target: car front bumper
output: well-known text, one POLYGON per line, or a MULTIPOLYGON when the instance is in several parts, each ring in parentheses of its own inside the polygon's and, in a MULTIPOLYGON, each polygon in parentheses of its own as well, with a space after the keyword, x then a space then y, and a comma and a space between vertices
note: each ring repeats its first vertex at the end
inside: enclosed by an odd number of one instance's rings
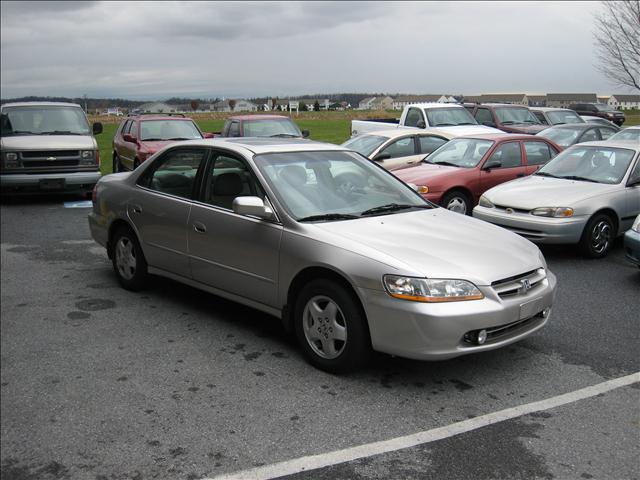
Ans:
POLYGON ((556 277, 547 270, 545 279, 525 294, 502 298, 490 287, 479 287, 485 296, 482 300, 440 303, 422 303, 397 299, 383 291, 364 289, 359 291, 365 306, 373 348, 384 353, 420 360, 443 360, 462 355, 496 349, 521 340, 543 327, 548 321, 556 290, 556 277), (490 334, 483 345, 473 341, 473 334, 484 329, 490 334))
POLYGON ((66 193, 72 191, 90 191, 100 178, 102 174, 98 171, 88 171, 88 172, 24 174, 6 174, 0 175, 0 187, 3 195, 22 192, 25 193, 66 193))
POLYGON ((636 265, 640 267, 640 233, 632 230, 628 230, 624 236, 624 248, 627 260, 636 265))
POLYGON ((539 217, 526 213, 508 213, 503 210, 478 206, 473 209, 474 217, 507 229, 524 237, 533 242, 540 243, 574 244, 580 241, 585 226, 588 220, 588 216, 578 216, 567 218, 559 218, 539 217))

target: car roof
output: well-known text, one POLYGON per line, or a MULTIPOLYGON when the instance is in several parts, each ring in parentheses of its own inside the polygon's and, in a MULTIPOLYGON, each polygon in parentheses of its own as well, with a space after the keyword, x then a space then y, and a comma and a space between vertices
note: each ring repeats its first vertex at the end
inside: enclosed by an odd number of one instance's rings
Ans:
POLYGON ((281 152, 312 151, 351 151, 338 145, 298 138, 245 137, 219 137, 213 139, 191 140, 172 144, 172 146, 180 145, 199 146, 226 148, 237 150, 238 148, 245 149, 255 154, 281 152))
POLYGON ((557 107, 528 107, 533 111, 540 111, 544 112, 553 111, 568 111, 576 113, 574 112, 576 111, 567 108, 557 107))
POLYGON ((485 134, 479 134, 465 135, 455 138, 460 139, 464 138, 469 139, 477 139, 497 141, 520 140, 532 140, 530 139, 540 140, 539 136, 528 134, 499 133, 489 133, 485 134))
POLYGON ((372 131, 363 133, 357 136, 384 136, 390 138, 390 139, 404 136, 415 135, 423 135, 428 134, 441 136, 450 139, 455 137, 451 133, 442 131, 442 130, 437 128, 415 129, 394 128, 396 129, 372 131))
POLYGON ((582 146, 599 147, 620 148, 624 148, 633 150, 640 153, 640 144, 635 140, 615 140, 598 141, 594 141, 584 142, 574 145, 578 147, 582 146))
POLYGON ((187 120, 194 121, 189 117, 182 116, 160 115, 162 114, 155 115, 151 115, 147 114, 145 115, 133 115, 126 118, 129 119, 135 119, 140 121, 147 120, 183 120, 181 121, 187 120))
POLYGON ((448 103, 426 102, 424 103, 413 103, 406 106, 409 107, 416 107, 425 109, 440 108, 464 108, 461 104, 448 103))
POLYGON ((592 123, 570 123, 568 124, 560 124, 548 127, 550 128, 559 129, 578 130, 580 129, 585 130, 589 128, 600 127, 608 125, 600 125, 592 123))
POLYGON ((64 102, 39 102, 35 101, 33 102, 22 102, 6 103, 1 106, 2 108, 9 107, 28 107, 49 106, 62 106, 82 108, 79 104, 64 102))
POLYGON ((530 108, 526 105, 515 104, 495 103, 482 103, 477 105, 480 105, 478 106, 496 107, 517 108, 530 108))
POLYGON ((231 116, 227 118, 229 119, 238 120, 242 120, 265 119, 291 119, 287 116, 279 115, 266 114, 264 115, 241 115, 231 116))

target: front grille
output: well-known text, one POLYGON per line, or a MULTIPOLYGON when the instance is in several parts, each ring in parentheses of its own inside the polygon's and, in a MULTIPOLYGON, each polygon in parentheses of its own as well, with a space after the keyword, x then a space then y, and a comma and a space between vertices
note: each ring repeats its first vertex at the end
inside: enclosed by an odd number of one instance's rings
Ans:
POLYGON ((57 159, 64 157, 79 157, 79 150, 61 150, 53 151, 25 151, 21 152, 21 156, 23 159, 42 158, 48 158, 53 157, 57 159))
POLYGON ((511 209, 513 212, 514 213, 521 213, 528 214, 530 210, 516 208, 499 205, 494 205, 496 209, 504 211, 508 210, 507 209, 507 208, 511 209))
MULTIPOLYGON (((486 340, 484 344, 489 344, 495 341, 498 341, 516 332, 521 332, 533 328, 538 324, 543 321, 545 317, 542 311, 531 317, 508 324, 484 329, 486 332, 486 340)), ((472 344, 477 345, 476 341, 477 335, 480 330, 466 332, 462 340, 467 344, 472 344)))
POLYGON ((538 287, 546 278, 546 272, 544 267, 521 274, 492 282, 491 286, 501 299, 520 295, 524 295, 538 287))
POLYGON ((59 167, 78 166, 78 160, 61 160, 51 161, 43 160, 45 161, 37 160, 33 160, 23 163, 24 168, 49 167, 59 167))

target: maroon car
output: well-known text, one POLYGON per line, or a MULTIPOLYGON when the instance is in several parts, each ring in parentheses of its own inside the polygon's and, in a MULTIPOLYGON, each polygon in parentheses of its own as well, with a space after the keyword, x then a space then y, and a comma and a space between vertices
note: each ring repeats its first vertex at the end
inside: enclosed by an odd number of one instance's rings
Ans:
POLYGON ((522 105, 508 104, 489 104, 465 104, 465 108, 471 113, 479 124, 497 128, 508 133, 535 134, 549 126, 543 125, 528 107, 522 105))
POLYGON ((227 118, 222 131, 218 136, 227 137, 280 137, 305 138, 309 136, 309 132, 306 129, 301 131, 293 120, 287 116, 271 115, 239 115, 227 118))
POLYGON ((181 115, 140 115, 127 118, 121 122, 114 136, 112 144, 113 152, 113 173, 134 169, 157 151, 169 144, 177 141, 194 139, 211 138, 215 135, 211 133, 203 133, 192 119, 181 115))
POLYGON ((450 210, 469 215, 482 193, 498 184, 534 173, 538 169, 563 149, 557 145, 542 137, 530 135, 506 134, 485 134, 460 137, 452 139, 427 157, 421 165, 391 172, 405 182, 415 184, 423 197, 450 210))

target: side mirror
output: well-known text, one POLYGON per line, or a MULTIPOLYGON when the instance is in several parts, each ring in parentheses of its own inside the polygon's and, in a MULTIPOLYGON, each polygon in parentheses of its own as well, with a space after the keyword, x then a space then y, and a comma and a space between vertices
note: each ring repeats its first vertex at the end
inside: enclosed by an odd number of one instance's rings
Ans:
POLYGON ((425 121, 421 120, 417 122, 416 127, 421 129, 425 129, 426 127, 425 121))
POLYGON ((96 122, 92 124, 93 135, 95 135, 99 134, 103 132, 103 127, 102 123, 98 122, 96 122))
POLYGON ((250 196, 244 196, 240 197, 237 197, 233 200, 232 209, 236 214, 254 216, 263 219, 272 219, 274 216, 273 212, 270 207, 266 206, 260 197, 250 196))
POLYGON ((374 156, 372 160, 378 162, 380 162, 391 158, 391 155, 388 153, 378 153, 378 154, 374 156))
POLYGON ((214 138, 215 136, 215 134, 210 132, 205 132, 204 134, 204 138, 207 139, 214 138))
POLYGON ((496 168, 500 168, 502 166, 502 162, 498 160, 488 161, 483 167, 482 170, 489 171, 492 169, 496 168))
POLYGON ((132 135, 127 133, 123 135, 123 140, 126 142, 136 143, 136 138, 132 135))
POLYGON ((310 130, 304 129, 300 132, 302 133, 302 137, 304 138, 308 138, 310 134, 309 131, 310 130))

